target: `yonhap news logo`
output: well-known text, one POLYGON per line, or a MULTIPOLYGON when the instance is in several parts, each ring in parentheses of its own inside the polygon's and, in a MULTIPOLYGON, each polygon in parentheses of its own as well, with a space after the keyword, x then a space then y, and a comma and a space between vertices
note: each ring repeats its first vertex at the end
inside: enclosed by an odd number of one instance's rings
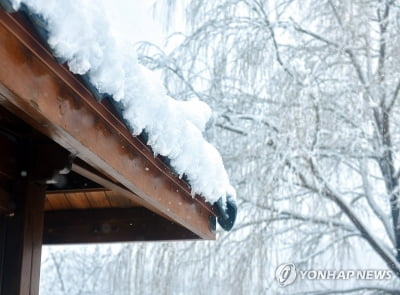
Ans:
POLYGON ((393 277, 393 272, 390 270, 377 269, 357 270, 329 270, 325 269, 311 270, 313 269, 305 270, 297 269, 293 263, 285 263, 278 266, 275 272, 275 278, 279 285, 283 287, 293 284, 296 280, 297 277, 301 280, 366 280, 370 281, 377 280, 391 280, 393 277))
POLYGON ((296 280, 297 274, 296 268, 294 264, 292 264, 286 263, 288 264, 283 264, 279 266, 276 270, 275 275, 275 277, 280 286, 284 287, 291 284, 296 280))

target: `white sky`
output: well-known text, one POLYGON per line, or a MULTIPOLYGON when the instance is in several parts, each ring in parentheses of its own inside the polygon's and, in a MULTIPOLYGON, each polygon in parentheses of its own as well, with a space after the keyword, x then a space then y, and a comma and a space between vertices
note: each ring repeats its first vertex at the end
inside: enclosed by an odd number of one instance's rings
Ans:
POLYGON ((134 42, 141 41, 149 41, 161 45, 163 38, 163 33, 160 24, 155 21, 152 15, 152 9, 153 1, 145 0, 103 0, 104 6, 112 20, 112 29, 117 32, 119 32, 124 36, 130 36, 129 40, 134 42))

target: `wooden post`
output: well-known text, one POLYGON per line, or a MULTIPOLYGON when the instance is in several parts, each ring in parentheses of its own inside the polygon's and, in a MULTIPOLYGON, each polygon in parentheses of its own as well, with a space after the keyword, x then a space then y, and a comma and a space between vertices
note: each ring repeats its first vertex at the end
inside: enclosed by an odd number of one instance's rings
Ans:
POLYGON ((70 161, 69 152, 54 143, 0 107, 0 295, 39 295, 39 285, 42 243, 43 243, 44 217, 44 210, 46 181, 50 179, 67 165, 70 161))
POLYGON ((0 295, 35 295, 39 294, 39 286, 41 255, 44 215, 44 207, 45 185, 33 182, 21 181, 18 185, 13 199, 15 200, 15 211, 12 215, 0 217, 0 295))

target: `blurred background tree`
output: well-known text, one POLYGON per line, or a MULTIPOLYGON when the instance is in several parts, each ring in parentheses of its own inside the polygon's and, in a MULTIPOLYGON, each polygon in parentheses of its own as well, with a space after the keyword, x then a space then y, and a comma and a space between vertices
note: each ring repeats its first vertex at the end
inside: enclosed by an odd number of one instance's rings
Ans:
MULTIPOLYGON (((182 25, 181 18, 186 18, 185 28, 171 34, 165 50, 145 41, 138 45, 140 61, 151 69, 162 70, 165 84, 169 95, 180 100, 200 99, 210 104, 214 112, 212 122, 208 125, 207 136, 221 152, 238 195, 239 221, 231 233, 220 233, 217 242, 138 244, 123 246, 102 264, 106 293, 75 293, 82 294, 217 294, 225 292, 232 294, 397 294, 400 284, 399 168, 400 128, 399 111, 400 69, 400 5, 399 1, 371 0, 339 1, 335 0, 263 0, 177 1, 170 0, 157 4, 155 11, 164 15, 171 31, 182 25), (390 268, 395 274, 391 282, 363 281, 299 281, 283 290, 273 279, 276 266, 290 261, 301 269, 347 269, 390 268)), ((43 266, 57 267, 53 258, 43 266)), ((47 286, 45 277, 42 286, 47 286)))

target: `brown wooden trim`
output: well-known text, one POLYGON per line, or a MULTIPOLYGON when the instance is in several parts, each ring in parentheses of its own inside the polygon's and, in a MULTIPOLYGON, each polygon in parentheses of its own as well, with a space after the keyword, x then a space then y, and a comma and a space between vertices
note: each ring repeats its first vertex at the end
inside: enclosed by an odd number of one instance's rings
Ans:
POLYGON ((95 192, 109 191, 109 189, 102 187, 99 186, 99 188, 80 188, 66 189, 50 190, 46 189, 46 194, 60 194, 65 193, 69 194, 74 193, 95 192))
POLYGON ((45 220, 43 242, 45 244, 63 244, 86 243, 121 242, 143 241, 180 240, 191 240, 200 239, 197 235, 177 224, 169 221, 142 207, 136 207, 134 208, 122 208, 118 209, 114 208, 104 209, 79 210, 57 211, 49 211, 45 212, 45 220))
POLYGON ((209 228, 209 215, 214 215, 212 207, 198 198, 192 198, 189 189, 185 183, 172 175, 169 169, 159 160, 154 158, 149 149, 136 138, 132 137, 121 122, 101 104, 97 103, 85 87, 64 67, 59 65, 45 47, 32 36, 27 26, 17 18, 0 10, 0 103, 15 114, 71 152, 103 174, 115 180, 140 197, 147 208, 159 212, 182 225, 204 239, 215 239, 215 235, 209 228))

